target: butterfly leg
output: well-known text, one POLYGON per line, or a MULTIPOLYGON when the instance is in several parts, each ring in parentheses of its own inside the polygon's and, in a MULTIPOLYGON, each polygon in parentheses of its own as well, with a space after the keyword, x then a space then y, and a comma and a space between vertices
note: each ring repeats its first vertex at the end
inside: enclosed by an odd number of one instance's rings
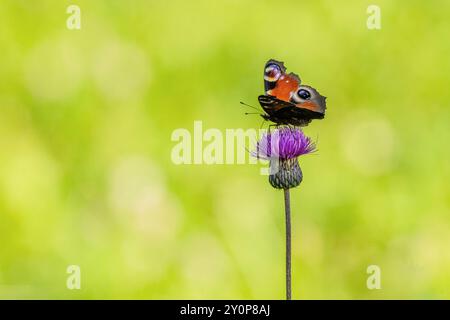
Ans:
POLYGON ((272 133, 271 132, 271 128, 273 127, 278 128, 278 125, 276 124, 272 124, 268 126, 268 134, 272 133))

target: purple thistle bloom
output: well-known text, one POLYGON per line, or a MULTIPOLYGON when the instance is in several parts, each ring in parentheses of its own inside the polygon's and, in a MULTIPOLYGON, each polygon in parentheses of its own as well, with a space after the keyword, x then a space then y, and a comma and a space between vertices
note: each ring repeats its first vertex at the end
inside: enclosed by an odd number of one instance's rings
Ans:
POLYGON ((311 138, 305 135, 301 129, 288 127, 281 127, 272 132, 264 134, 256 146, 256 150, 252 151, 252 156, 268 160, 275 158, 286 159, 294 159, 302 155, 308 154, 317 150, 315 144, 311 139, 311 138))

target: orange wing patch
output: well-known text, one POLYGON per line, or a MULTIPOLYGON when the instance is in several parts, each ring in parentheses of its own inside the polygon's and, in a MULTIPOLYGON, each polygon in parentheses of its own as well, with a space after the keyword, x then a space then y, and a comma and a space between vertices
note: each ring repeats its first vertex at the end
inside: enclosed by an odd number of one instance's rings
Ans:
POLYGON ((267 94, 274 96, 278 99, 289 102, 291 97, 291 93, 296 90, 300 83, 298 76, 292 73, 288 74, 286 74, 281 76, 277 82, 275 88, 272 88, 274 89, 268 91, 267 94))
POLYGON ((295 105, 298 107, 304 109, 306 109, 317 112, 320 112, 320 110, 319 106, 315 103, 311 101, 305 101, 305 102, 297 104, 295 105))

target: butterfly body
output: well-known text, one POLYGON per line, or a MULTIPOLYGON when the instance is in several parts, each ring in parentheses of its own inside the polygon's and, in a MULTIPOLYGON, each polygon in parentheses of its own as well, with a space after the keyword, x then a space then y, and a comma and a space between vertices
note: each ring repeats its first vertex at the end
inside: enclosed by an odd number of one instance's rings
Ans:
POLYGON ((264 77, 265 95, 260 95, 258 98, 260 104, 265 113, 262 117, 277 124, 282 124, 300 126, 306 126, 314 119, 324 119, 326 106, 325 97, 320 95, 314 88, 305 85, 301 85, 301 81, 298 75, 291 73, 287 74, 283 63, 272 59, 266 63, 264 70, 264 77))

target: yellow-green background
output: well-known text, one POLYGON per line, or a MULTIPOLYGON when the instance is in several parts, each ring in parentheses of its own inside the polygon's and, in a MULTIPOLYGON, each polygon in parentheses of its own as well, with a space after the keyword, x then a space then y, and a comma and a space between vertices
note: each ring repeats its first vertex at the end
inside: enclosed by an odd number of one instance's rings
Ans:
POLYGON ((318 141, 319 153, 301 158, 304 180, 301 187, 292 191, 293 229, 293 297, 303 299, 450 298, 450 230, 449 147, 450 1, 251 1, 247 0, 195 1, 44 1, 9 0, 0 3, 0 298, 136 298, 143 299, 196 298, 282 299, 284 295, 284 229, 282 192, 272 189, 256 165, 174 165, 171 160, 171 132, 178 127, 192 130, 194 120, 203 120, 203 128, 259 128, 262 120, 257 116, 244 116, 240 100, 257 106, 257 96, 263 92, 262 68, 268 58, 284 60, 289 70, 299 73, 304 83, 312 85, 329 98, 326 119, 314 122, 304 131, 318 141), (366 267, 374 264, 382 269, 382 290, 366 289, 366 267), (66 289, 66 267, 73 264, 81 266, 81 290, 66 289), (66 29, 67 6, 74 3, 81 7, 81 30, 66 29), (381 6, 381 30, 366 29, 367 8, 371 3, 381 6))

